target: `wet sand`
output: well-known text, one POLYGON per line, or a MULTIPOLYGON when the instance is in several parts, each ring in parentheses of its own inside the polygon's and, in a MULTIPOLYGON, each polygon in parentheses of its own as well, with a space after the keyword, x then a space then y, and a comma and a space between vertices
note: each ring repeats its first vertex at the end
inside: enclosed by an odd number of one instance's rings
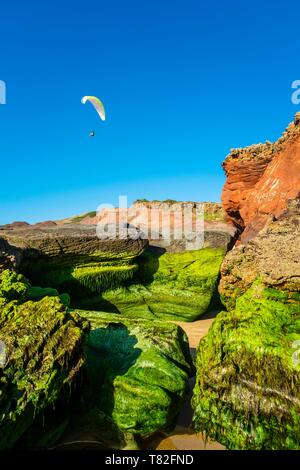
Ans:
MULTIPOLYGON (((192 420, 192 411, 190 403, 192 392, 195 382, 195 377, 190 379, 190 392, 188 397, 178 418, 177 424, 172 433, 168 434, 164 433, 160 433, 143 443, 143 449, 152 450, 224 450, 225 448, 221 444, 209 440, 205 442, 205 439, 193 431, 192 420)), ((194 357, 198 344, 201 338, 206 335, 215 317, 216 313, 208 313, 199 320, 193 323, 185 322, 173 322, 181 326, 188 336, 191 352, 194 357)))
POLYGON ((208 313, 204 315, 201 319, 194 322, 173 322, 180 326, 186 333, 188 337, 189 341, 190 348, 192 353, 193 354, 197 347, 201 338, 203 338, 207 333, 210 327, 214 320, 216 313, 208 313))
POLYGON ((159 435, 151 439, 150 446, 145 444, 142 448, 146 450, 197 450, 201 451, 218 450, 225 450, 225 447, 220 444, 216 442, 210 441, 205 442, 205 440, 199 435, 197 436, 194 432, 187 429, 183 427, 177 426, 171 435, 159 435))

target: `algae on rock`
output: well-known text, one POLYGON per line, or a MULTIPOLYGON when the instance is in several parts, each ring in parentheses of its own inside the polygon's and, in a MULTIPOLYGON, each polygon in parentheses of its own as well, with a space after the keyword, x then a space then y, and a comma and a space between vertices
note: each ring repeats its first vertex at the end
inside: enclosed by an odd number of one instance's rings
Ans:
POLYGON ((69 313, 58 296, 45 297, 38 301, 25 301, 26 296, 30 289, 28 281, 22 276, 10 271, 4 271, 0 277, 0 341, 4 348, 0 371, 0 449, 11 448, 31 426, 37 417, 61 398, 63 392, 71 387, 83 363, 83 341, 85 333, 89 330, 88 322, 84 321, 74 313, 69 313))
POLYGON ((212 300, 216 290, 220 266, 224 256, 224 249, 207 248, 199 250, 176 253, 171 253, 152 248, 145 251, 137 260, 138 268, 132 281, 115 289, 109 289, 103 292, 101 296, 92 298, 76 304, 81 308, 96 309, 102 311, 115 311, 129 318, 138 318, 172 320, 194 321, 202 314, 206 312, 212 300))
POLYGON ((209 437, 218 441, 230 449, 300 449, 300 365, 297 359, 300 337, 300 303, 299 294, 280 291, 272 288, 266 288, 258 279, 244 295, 236 300, 236 310, 219 314, 209 331, 208 335, 200 341, 197 353, 197 375, 193 398, 194 420, 197 431, 206 433, 209 437))
POLYGON ((57 440, 73 426, 74 417, 73 412, 79 409, 80 429, 94 429, 98 439, 105 442, 106 446, 122 447, 135 445, 135 439, 148 437, 157 431, 171 429, 188 392, 188 380, 194 370, 186 336, 181 328, 174 324, 136 319, 129 319, 115 314, 68 310, 54 289, 32 288, 24 276, 5 270, 0 278, 0 340, 5 346, 5 360, 0 371, 1 388, 0 403, 0 448, 23 447, 44 447, 57 440), (81 369, 86 372, 82 375, 81 389, 72 394, 72 408, 66 408, 58 420, 56 412, 50 417, 51 406, 62 410, 71 398, 72 385, 81 369), (91 323, 92 331, 87 335, 91 323))
POLYGON ((122 447, 138 438, 145 438, 158 431, 171 429, 188 392, 188 379, 193 373, 193 366, 186 336, 182 329, 174 324, 154 321, 132 320, 119 315, 78 311, 81 317, 90 321, 92 329, 88 337, 85 348, 86 366, 88 381, 82 392, 84 415, 81 423, 81 427, 94 425, 98 432, 98 439, 104 441, 109 437, 111 446, 113 441, 116 447, 122 447))
POLYGON ((98 252, 80 255, 73 255, 66 259, 58 256, 48 259, 39 259, 32 265, 30 264, 26 267, 25 272, 31 280, 43 286, 55 288, 62 292, 68 292, 72 299, 88 298, 94 295, 99 294, 108 289, 121 286, 131 280, 137 268, 135 261, 136 255, 125 253, 98 252))
POLYGON ((273 221, 268 225, 253 239, 246 245, 241 245, 237 246, 227 254, 221 267, 221 278, 219 286, 219 290, 222 301, 228 310, 234 308, 236 299, 250 288, 255 279, 260 278, 266 287, 270 287, 288 292, 296 292, 300 290, 300 269, 299 265, 300 253, 300 201, 290 201, 287 213, 283 216, 273 221))
MULTIPOLYGON (((36 240, 31 233, 30 248, 23 251, 23 259, 19 269, 34 283, 48 289, 52 288, 57 289, 60 293, 67 292, 71 299, 71 307, 92 310, 120 313, 129 317, 173 319, 193 321, 206 312, 216 290, 220 266, 227 248, 205 248, 198 250, 174 253, 168 252, 161 248, 152 247, 146 251, 147 244, 145 240, 132 241, 128 240, 104 243, 86 245, 79 238, 78 243, 83 243, 83 247, 77 247, 75 238, 67 243, 62 237, 51 241, 50 247, 45 246, 48 238, 40 240, 36 234, 36 240), (62 254, 58 249, 62 245, 62 254), (93 245, 97 248, 94 252, 93 245)), ((9 239, 19 243, 20 234, 8 235, 9 239)))

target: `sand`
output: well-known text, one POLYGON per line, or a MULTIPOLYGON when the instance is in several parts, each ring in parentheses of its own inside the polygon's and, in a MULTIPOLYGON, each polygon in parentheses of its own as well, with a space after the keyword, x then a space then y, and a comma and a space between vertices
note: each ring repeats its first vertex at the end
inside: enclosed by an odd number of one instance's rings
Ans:
MULTIPOLYGON (((195 378, 190 379, 190 393, 178 418, 177 424, 173 432, 169 434, 164 433, 160 433, 143 443, 143 449, 152 450, 154 449, 159 450, 223 450, 226 448, 219 443, 208 440, 206 442, 202 435, 198 435, 193 431, 192 420, 192 411, 190 403, 192 392, 195 382, 195 378)), ((215 317, 216 312, 206 314, 199 320, 191 323, 187 322, 173 322, 181 326, 188 336, 191 352, 194 357, 198 344, 201 338, 206 335, 215 317)))

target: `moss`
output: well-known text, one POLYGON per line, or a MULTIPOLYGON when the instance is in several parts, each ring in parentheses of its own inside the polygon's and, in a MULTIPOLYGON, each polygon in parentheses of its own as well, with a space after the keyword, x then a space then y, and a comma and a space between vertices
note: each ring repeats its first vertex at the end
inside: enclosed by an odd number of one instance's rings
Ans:
POLYGON ((117 253, 99 252, 86 255, 71 256, 67 259, 57 257, 52 260, 40 260, 28 268, 32 282, 44 286, 55 288, 61 293, 68 292, 71 298, 71 307, 76 308, 113 312, 117 312, 130 317, 173 319, 188 321, 193 321, 206 312, 216 291, 220 265, 224 256, 224 248, 206 248, 205 249, 178 253, 164 253, 160 250, 148 249, 138 257, 129 253, 117 253))
POLYGON ((69 313, 58 297, 45 297, 39 301, 24 301, 25 292, 31 291, 29 284, 23 277, 11 272, 6 272, 1 276, 0 293, 5 296, 0 297, 0 339, 5 347, 5 354, 0 370, 0 449, 11 448, 33 424, 35 418, 50 406, 54 406, 61 395, 66 386, 71 387, 83 363, 82 345, 84 336, 84 332, 88 330, 88 323, 84 321, 74 313, 69 313))
POLYGON ((80 284, 88 289, 92 292, 99 293, 111 288, 124 284, 133 278, 134 273, 137 269, 137 264, 132 265, 106 266, 93 266, 75 267, 71 274, 73 278, 79 281, 80 284))
POLYGON ((223 209, 221 204, 209 204, 209 203, 204 206, 204 220, 208 222, 224 222, 226 221, 225 217, 225 213, 223 209))
POLYGON ((57 290, 52 288, 31 287, 30 287, 27 292, 26 295, 26 299, 31 300, 38 300, 44 298, 42 297, 51 296, 57 296, 59 295, 57 290))
POLYGON ((88 382, 82 394, 84 408, 83 427, 90 419, 98 430, 98 439, 103 440, 108 432, 117 447, 121 447, 132 437, 146 437, 160 430, 168 430, 173 423, 186 397, 188 389, 188 379, 193 373, 193 366, 185 333, 177 325, 155 321, 133 320, 117 315, 77 311, 82 317, 89 320, 92 326, 92 330, 88 338, 85 351, 88 382))
POLYGON ((100 297, 89 298, 89 301, 77 302, 77 307, 90 309, 95 308, 101 311, 118 312, 131 318, 136 318, 193 321, 207 311, 215 294, 219 268, 225 252, 221 249, 209 249, 190 251, 182 253, 162 253, 158 251, 148 250, 137 260, 138 268, 131 283, 117 288, 104 291, 100 297))
POLYGON ((69 308, 71 301, 69 294, 65 293, 59 296, 62 303, 64 305, 69 308))
POLYGON ((137 268, 135 261, 136 256, 126 252, 120 253, 98 252, 82 255, 74 255, 67 258, 63 257, 55 257, 52 259, 39 259, 36 263, 23 267, 24 273, 28 275, 34 284, 39 284, 43 286, 50 286, 62 292, 68 292, 72 299, 88 298, 95 294, 100 294, 109 288, 114 288, 125 284, 132 279, 137 268))
POLYGON ((165 319, 189 321, 195 321, 201 314, 206 313, 216 289, 219 270, 224 254, 223 249, 208 249, 189 251, 182 253, 161 253, 148 250, 138 260, 139 266, 133 282, 126 286, 104 292, 98 305, 99 309, 105 310, 104 302, 114 305, 121 314, 134 318, 165 319))
MULTIPOLYGON (((2 299, 2 302, 6 303, 11 300, 18 300, 19 302, 27 300, 40 300, 45 297, 50 296, 59 296, 57 289, 46 287, 48 288, 33 286, 32 287, 26 277, 13 271, 9 270, 4 270, 0 275, 0 299, 2 299)), ((67 293, 60 294, 60 300, 64 305, 69 306, 70 304, 70 297, 67 293)))
POLYGON ((27 293, 29 288, 29 283, 25 277, 13 271, 8 270, 4 270, 0 275, 0 297, 8 301, 12 300, 25 299, 27 293))
POLYGON ((300 304, 287 293, 265 288, 258 280, 246 293, 237 300, 235 310, 218 315, 207 336, 200 342, 197 353, 197 377, 193 400, 195 426, 197 431, 205 433, 231 449, 300 449, 300 367, 295 359, 294 342, 300 340, 300 304))

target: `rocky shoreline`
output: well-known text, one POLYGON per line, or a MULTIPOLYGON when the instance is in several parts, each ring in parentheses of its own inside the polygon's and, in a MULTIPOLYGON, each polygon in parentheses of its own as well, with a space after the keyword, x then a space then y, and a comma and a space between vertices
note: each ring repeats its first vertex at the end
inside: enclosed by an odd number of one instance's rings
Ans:
MULTIPOLYGON (((207 203, 204 221, 204 245, 187 250, 185 243, 172 240, 134 238, 99 239, 95 233, 99 215, 91 213, 62 221, 50 221, 32 226, 24 222, 1 226, 0 233, 0 449, 50 448, 78 438, 75 431, 79 429, 102 448, 125 449, 144 448, 159 433, 172 434, 184 404, 190 397, 189 383, 195 379, 192 400, 194 431, 229 449, 300 449, 300 371, 298 357, 300 337, 300 120, 298 115, 279 141, 233 150, 223 164, 227 178, 222 195, 223 206, 207 203), (201 340, 197 320, 213 311, 218 314, 201 340), (197 348, 190 350, 189 337, 197 348)), ((155 210, 163 221, 175 201, 168 201, 167 206, 157 201, 155 210)), ((149 217, 149 201, 138 201, 135 210, 145 206, 149 217)), ((172 229, 176 229, 177 218, 172 218, 172 229)))

